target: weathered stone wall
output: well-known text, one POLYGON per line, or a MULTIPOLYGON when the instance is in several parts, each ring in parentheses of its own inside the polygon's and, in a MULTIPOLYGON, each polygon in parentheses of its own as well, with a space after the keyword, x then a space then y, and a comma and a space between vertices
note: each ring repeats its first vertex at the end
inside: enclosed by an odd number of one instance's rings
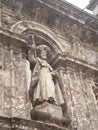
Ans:
POLYGON ((71 42, 67 41, 64 37, 58 37, 60 42, 60 45, 61 43, 63 50, 62 48, 63 53, 73 56, 73 57, 88 63, 88 64, 92 64, 97 66, 98 58, 97 59, 98 55, 98 51, 96 49, 96 51, 88 46, 81 44, 83 43, 78 40, 73 41, 75 42, 71 42))
POLYGON ((1 66, 0 71, 0 93, 1 91, 0 98, 1 99, 0 106, 0 115, 3 116, 11 117, 15 117, 28 118, 26 119, 30 118, 30 105, 31 107, 28 94, 29 95, 30 77, 30 73, 31 73, 29 68, 30 68, 29 62, 25 59, 21 51, 17 50, 14 50, 14 49, 1 44, 0 45, 0 62, 1 66))
MULTIPOLYGON (((51 65, 53 65, 53 68, 58 70, 60 77, 62 81, 62 87, 63 95, 66 101, 68 109, 68 115, 72 120, 71 126, 73 130, 98 130, 98 108, 96 99, 94 94, 92 88, 95 84, 95 78, 98 83, 98 79, 95 77, 98 77, 98 31, 97 20, 92 16, 90 16, 84 12, 61 2, 57 1, 56 5, 55 1, 43 0, 37 0, 35 1, 31 0, 17 1, 19 2, 9 0, 6 3, 6 0, 2 0, 2 4, 1 8, 0 13, 2 13, 1 18, 0 25, 4 30, 1 29, 0 34, 3 34, 0 45, 0 98, 1 99, 0 106, 0 115, 5 117, 15 117, 27 119, 30 119, 30 111, 32 107, 29 98, 29 88, 30 84, 31 76, 30 64, 27 58, 27 54, 31 44, 29 43, 30 41, 29 37, 26 36, 36 34, 36 39, 35 44, 38 45, 37 41, 38 42, 43 41, 42 39, 46 40, 46 44, 51 48, 51 65), (55 58, 59 54, 64 57, 60 59, 64 61, 60 61, 54 65, 55 58), (32 30, 30 35, 26 33, 27 29, 28 30, 32 30), (23 42, 23 48, 21 46, 23 42), (25 37, 23 34, 25 33, 25 37)), ((41 130, 38 128, 34 127, 35 124, 24 128, 24 124, 20 129, 26 130, 31 129, 36 129, 41 130)), ((19 126, 15 126, 15 129, 19 128, 19 126)), ((46 125, 45 128, 43 126, 41 129, 46 129, 46 125)), ((59 58, 55 59, 59 61, 59 58)), ((22 123, 26 121, 24 119, 22 123)), ((28 120, 27 125, 29 121, 28 120)), ((14 123, 17 124, 17 122, 14 123)))
MULTIPOLYGON (((58 65, 56 66, 60 75, 63 86, 63 92, 67 105, 68 108, 67 109, 68 115, 71 117, 72 121, 71 123, 72 129, 83 130, 93 130, 91 129, 97 130, 98 126, 98 110, 97 101, 93 92, 93 91, 92 87, 95 86, 94 76, 96 75, 95 72, 93 72, 91 68, 85 67, 82 63, 82 66, 76 63, 73 64, 73 63, 70 58, 69 60, 67 60, 63 61, 63 64, 61 64, 61 61, 57 62, 58 65), (69 61, 70 59, 70 63, 69 61)), ((61 58, 58 59, 61 60, 61 58)), ((62 60, 64 60, 63 57, 62 60)))
POLYGON ((94 15, 96 15, 97 17, 98 13, 98 2, 97 4, 93 11, 94 15))
POLYGON ((98 121, 98 112, 96 108, 97 107, 96 100, 92 91, 93 81, 93 80, 89 78, 89 77, 82 74, 81 71, 77 73, 76 71, 73 72, 69 70, 66 70, 62 77, 64 83, 64 87, 65 91, 66 99, 68 105, 68 109, 70 113, 72 120, 72 124, 73 128, 76 128, 80 130, 90 130, 94 129, 96 130, 98 126, 97 127, 98 121))

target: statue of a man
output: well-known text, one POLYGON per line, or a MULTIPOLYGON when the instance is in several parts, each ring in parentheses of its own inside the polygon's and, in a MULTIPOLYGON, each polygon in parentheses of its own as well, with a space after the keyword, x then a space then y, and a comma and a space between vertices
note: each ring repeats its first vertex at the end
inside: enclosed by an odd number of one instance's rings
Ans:
POLYGON ((31 79, 31 83, 30 96, 33 106, 35 106, 43 103, 46 102, 53 104, 57 104, 59 105, 64 103, 64 101, 61 90, 59 86, 59 84, 57 80, 57 72, 53 70, 53 69, 47 61, 47 57, 49 52, 50 52, 50 48, 48 46, 44 45, 38 45, 40 46, 36 47, 36 52, 37 54, 35 62, 36 62, 35 66, 32 73, 31 79))

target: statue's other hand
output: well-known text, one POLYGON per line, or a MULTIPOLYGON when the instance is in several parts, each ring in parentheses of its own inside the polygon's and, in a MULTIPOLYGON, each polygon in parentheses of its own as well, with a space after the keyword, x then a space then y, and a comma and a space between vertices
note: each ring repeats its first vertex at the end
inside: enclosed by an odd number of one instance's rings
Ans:
POLYGON ((58 76, 57 70, 56 72, 55 70, 51 72, 51 73, 54 78, 57 78, 58 76))

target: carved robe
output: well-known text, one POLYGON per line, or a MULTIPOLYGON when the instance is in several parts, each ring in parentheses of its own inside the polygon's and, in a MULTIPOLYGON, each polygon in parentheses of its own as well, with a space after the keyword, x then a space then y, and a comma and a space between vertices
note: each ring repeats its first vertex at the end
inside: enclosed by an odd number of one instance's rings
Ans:
POLYGON ((31 86, 35 86, 33 97, 33 102, 37 100, 35 99, 40 99, 44 101, 46 101, 51 97, 53 98, 56 103, 56 104, 60 104, 64 103, 64 101, 61 91, 59 87, 59 84, 57 82, 54 84, 52 73, 53 70, 52 67, 47 63, 48 62, 39 58, 37 58, 37 61, 32 74, 31 82, 31 86))

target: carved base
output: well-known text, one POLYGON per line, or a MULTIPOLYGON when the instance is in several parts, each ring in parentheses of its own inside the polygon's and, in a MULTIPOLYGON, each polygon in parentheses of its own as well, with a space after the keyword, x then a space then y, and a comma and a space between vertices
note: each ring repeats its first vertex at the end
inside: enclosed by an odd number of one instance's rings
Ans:
POLYGON ((36 106, 35 108, 31 110, 31 116, 32 120, 44 121, 45 122, 50 123, 54 123, 61 126, 66 126, 67 127, 71 122, 71 120, 67 118, 64 118, 62 111, 62 108, 60 106, 56 106, 48 103, 46 101, 44 104, 36 106))

